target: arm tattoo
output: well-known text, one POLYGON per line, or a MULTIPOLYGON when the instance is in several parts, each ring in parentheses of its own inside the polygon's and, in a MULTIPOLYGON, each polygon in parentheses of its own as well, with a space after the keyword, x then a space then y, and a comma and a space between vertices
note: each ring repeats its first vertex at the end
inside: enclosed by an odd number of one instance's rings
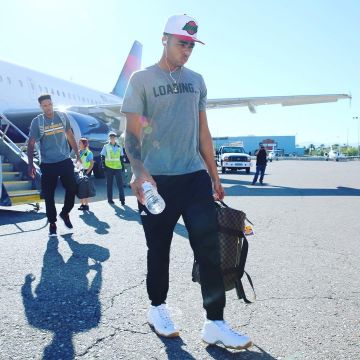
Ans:
POLYGON ((139 139, 133 134, 126 131, 125 136, 125 147, 127 154, 131 156, 134 160, 138 160, 141 161, 141 147, 139 139))
POLYGON ((143 171, 143 164, 141 160, 141 145, 139 140, 134 134, 129 132, 125 132, 125 148, 131 164, 131 167, 135 176, 135 177, 139 177, 143 171))

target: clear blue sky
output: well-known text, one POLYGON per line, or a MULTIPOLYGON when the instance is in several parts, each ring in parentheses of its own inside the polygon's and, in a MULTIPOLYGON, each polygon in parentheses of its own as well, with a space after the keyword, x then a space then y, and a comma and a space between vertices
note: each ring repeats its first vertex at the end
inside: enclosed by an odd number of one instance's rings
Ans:
POLYGON ((279 0, 179 1, 61 0, 13 0, 2 2, 0 28, 0 58, 106 92, 111 91, 134 39, 143 43, 143 66, 151 65, 159 59, 162 51, 161 36, 166 19, 173 14, 186 13, 196 18, 199 24, 198 36, 206 45, 197 45, 187 66, 203 75, 207 85, 209 98, 308 94, 351 93, 353 97, 351 108, 347 100, 336 103, 292 107, 270 106, 257 107, 258 114, 252 114, 245 108, 214 110, 208 111, 209 124, 213 136, 260 135, 296 135, 297 143, 333 144, 342 143, 358 144, 358 123, 352 116, 360 116, 360 83, 359 79, 360 49, 360 1, 354 0, 279 0))

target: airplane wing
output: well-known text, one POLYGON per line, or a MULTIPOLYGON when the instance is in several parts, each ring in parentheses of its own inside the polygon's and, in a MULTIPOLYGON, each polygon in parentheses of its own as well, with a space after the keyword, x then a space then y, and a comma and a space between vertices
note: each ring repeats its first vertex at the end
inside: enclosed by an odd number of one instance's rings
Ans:
POLYGON ((351 99, 351 96, 346 94, 328 94, 324 95, 305 95, 283 96, 259 97, 237 98, 230 98, 208 99, 207 104, 208 109, 235 107, 247 106, 252 113, 256 113, 256 106, 261 105, 265 105, 280 104, 283 106, 289 106, 311 104, 322 103, 335 102, 340 99, 351 99))
MULTIPOLYGON (((261 105, 281 104, 283 106, 289 106, 334 102, 341 99, 351 99, 351 96, 346 94, 328 94, 326 95, 305 95, 283 96, 259 97, 237 98, 230 98, 208 99, 207 104, 207 109, 225 108, 247 106, 252 113, 256 113, 256 106, 261 105)), ((86 114, 100 117, 105 121, 113 128, 123 130, 124 126, 123 122, 124 118, 124 114, 121 113, 122 100, 120 97, 118 102, 110 104, 88 105, 78 105, 65 107, 67 108, 65 109, 86 114)))
MULTIPOLYGON (((282 96, 235 98, 229 98, 207 99, 207 108, 211 109, 233 107, 238 107, 247 106, 252 113, 256 112, 256 106, 261 105, 267 105, 280 104, 283 106, 290 106, 311 104, 335 102, 341 99, 351 99, 351 96, 347 94, 328 94, 324 95, 304 95, 282 96)), ((107 110, 117 114, 119 114, 121 108, 122 102, 117 103, 81 106, 70 106, 69 109, 81 112, 92 113, 101 112, 101 110, 107 110)))

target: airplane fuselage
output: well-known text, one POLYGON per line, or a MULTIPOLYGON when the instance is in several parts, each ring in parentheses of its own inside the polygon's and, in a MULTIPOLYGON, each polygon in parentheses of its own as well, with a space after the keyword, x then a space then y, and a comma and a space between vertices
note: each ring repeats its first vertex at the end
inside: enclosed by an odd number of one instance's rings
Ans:
POLYGON ((64 80, 39 72, 14 64, 0 60, 0 112, 11 110, 33 109, 38 108, 38 104, 37 99, 40 94, 49 93, 52 97, 53 101, 56 106, 76 106, 108 104, 113 104, 121 102, 121 98, 111 94, 105 93, 68 81, 64 80))

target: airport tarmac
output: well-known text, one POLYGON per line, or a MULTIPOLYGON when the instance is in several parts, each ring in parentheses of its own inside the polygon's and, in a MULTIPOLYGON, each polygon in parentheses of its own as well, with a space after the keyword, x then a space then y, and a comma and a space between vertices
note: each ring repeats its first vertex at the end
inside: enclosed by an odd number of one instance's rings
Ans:
MULTIPOLYGON (((242 172, 220 175, 227 193, 226 203, 247 213, 248 218, 254 223, 255 235, 250 237, 247 270, 252 275, 258 300, 249 306, 238 300, 234 291, 228 292, 225 318, 235 328, 249 335, 254 340, 254 346, 246 351, 227 350, 219 346, 207 346, 201 340, 203 312, 199 285, 190 281, 193 257, 187 238, 187 233, 182 221, 176 227, 172 249, 168 303, 174 321, 180 329, 181 338, 167 339, 156 336, 145 321, 148 304, 145 281, 146 269, 146 246, 134 198, 128 188, 125 208, 117 200, 113 207, 106 202, 104 180, 96 179, 98 195, 90 205, 90 212, 82 213, 75 207, 70 216, 75 228, 69 232, 59 220, 57 238, 49 239, 43 203, 39 213, 29 212, 31 206, 22 206, 0 210, 0 267, 1 277, 0 300, 0 359, 246 359, 317 359, 360 359, 360 244, 360 161, 344 162, 304 161, 273 161, 267 167, 264 185, 250 185, 253 175, 242 172)), ((62 199, 60 187, 56 199, 62 199)))

